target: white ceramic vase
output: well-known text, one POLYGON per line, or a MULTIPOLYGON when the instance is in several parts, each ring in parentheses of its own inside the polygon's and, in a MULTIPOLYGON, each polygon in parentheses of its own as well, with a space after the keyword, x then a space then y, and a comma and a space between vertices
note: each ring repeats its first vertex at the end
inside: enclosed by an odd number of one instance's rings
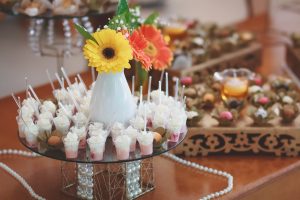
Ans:
POLYGON ((104 123, 107 126, 111 126, 114 122, 127 123, 134 117, 136 110, 136 106, 132 95, 125 77, 124 72, 120 72, 118 73, 103 73, 98 75, 93 91, 91 100, 90 109, 90 113, 91 121, 104 123))

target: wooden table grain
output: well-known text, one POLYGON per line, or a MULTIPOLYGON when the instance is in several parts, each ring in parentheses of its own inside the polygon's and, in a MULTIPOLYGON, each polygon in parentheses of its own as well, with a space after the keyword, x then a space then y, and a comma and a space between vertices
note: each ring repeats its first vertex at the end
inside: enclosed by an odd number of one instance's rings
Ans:
MULTIPOLYGON (((252 155, 248 156, 232 155, 220 155, 216 156, 212 156, 192 158, 187 159, 209 167, 227 171, 233 175, 234 179, 234 187, 232 192, 220 199, 242 199, 246 200, 255 199, 300 199, 300 192, 297 188, 300 183, 300 160, 298 157, 294 158, 283 158, 270 156, 252 155)), ((141 197, 141 200, 159 199, 168 200, 193 200, 226 187, 226 179, 213 175, 193 170, 175 163, 163 157, 159 156, 154 159, 154 166, 156 186, 155 190, 141 197)), ((55 160, 41 157, 37 158, 25 158, 16 156, 4 155, 0 155, 0 162, 3 162, 14 169, 24 177, 38 194, 48 199, 71 199, 60 192, 60 162, 55 160)), ((276 73, 281 73, 280 65, 284 64, 284 48, 280 38, 279 38, 265 31, 270 22, 266 18, 265 14, 248 20, 237 25, 239 29, 249 29, 255 31, 258 35, 259 40, 264 43, 263 63, 260 70, 263 74, 276 73)), ((11 97, 0 99, 0 125, 1 129, 0 134, 0 149, 7 148, 25 149, 17 139, 17 126, 15 121, 16 113, 16 107, 11 98, 11 97)), ((31 199, 26 190, 14 179, 2 170, 0 170, 0 199, 31 199)), ((50 85, 46 85, 35 89, 41 98, 48 98, 51 90, 50 85)), ((91 79, 90 74, 86 72, 82 74, 86 82, 90 83, 91 79)), ((24 93, 20 93, 19 96, 24 97, 24 93)))

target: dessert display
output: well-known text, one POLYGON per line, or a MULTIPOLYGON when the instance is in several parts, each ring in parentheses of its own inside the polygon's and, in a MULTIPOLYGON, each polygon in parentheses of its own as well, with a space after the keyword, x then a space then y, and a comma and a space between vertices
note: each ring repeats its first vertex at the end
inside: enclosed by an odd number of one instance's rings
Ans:
POLYGON ((190 85, 185 85, 184 96, 186 95, 187 109, 195 114, 188 116, 188 124, 198 127, 223 126, 241 127, 250 126, 279 126, 293 123, 298 116, 299 98, 299 94, 296 92, 297 88, 290 78, 276 76, 272 76, 265 80, 259 76, 246 69, 229 69, 222 72, 216 72, 213 77, 207 77, 206 81, 198 83, 194 82, 190 85))
POLYGON ((167 22, 163 27, 164 34, 169 38, 170 44, 174 50, 175 56, 174 64, 173 69, 179 69, 185 66, 181 66, 185 58, 187 62, 191 65, 185 67, 188 67, 203 63, 211 59, 213 59, 225 54, 236 51, 240 49, 248 47, 255 41, 255 37, 253 33, 246 31, 238 31, 231 27, 221 27, 216 24, 207 23, 203 23, 197 20, 175 19, 167 22))
POLYGON ((20 13, 26 15, 30 17, 41 17, 64 16, 83 16, 87 14, 92 13, 102 12, 115 4, 115 2, 111 1, 107 1, 101 0, 96 2, 92 1, 76 0, 56 0, 52 1, 46 0, 2 0, 0 3, 0 7, 4 9, 4 11, 10 12, 16 14, 20 13))
MULTIPOLYGON (((153 14, 143 21, 135 9, 129 9, 125 11, 119 9, 116 16, 109 20, 107 25, 91 34, 83 27, 78 24, 75 26, 78 31, 86 40, 83 50, 83 54, 88 61, 88 65, 98 70, 98 76, 91 86, 87 87, 78 73, 74 81, 70 80, 64 68, 60 68, 63 78, 55 74, 60 87, 56 89, 51 81, 54 99, 50 100, 40 100, 32 87, 28 86, 28 97, 21 102, 17 99, 19 116, 17 117, 19 128, 19 136, 32 148, 36 148, 38 153, 50 154, 51 151, 64 152, 66 160, 97 161, 107 161, 112 162, 120 160, 136 159, 142 156, 150 156, 166 151, 181 141, 187 131, 186 126, 187 114, 185 108, 185 97, 178 95, 179 89, 177 84, 175 97, 169 95, 168 84, 168 73, 165 74, 165 92, 160 87, 163 83, 159 80, 159 89, 151 91, 151 76, 149 79, 147 99, 143 95, 143 85, 140 86, 140 91, 137 97, 134 90, 130 90, 124 74, 124 69, 131 67, 129 61, 133 59, 141 64, 141 68, 146 72, 152 68, 162 70, 170 65, 173 55, 155 24, 157 15, 153 14), (132 19, 125 17, 121 12, 126 12, 132 19), (155 41, 149 34, 155 35, 155 41)), ((51 80, 49 72, 48 79, 51 80)))
MULTIPOLYGON (((78 152, 82 151, 91 150, 90 159, 94 161, 102 160, 105 153, 105 146, 108 145, 107 140, 112 141, 116 151, 118 160, 128 159, 130 152, 136 153, 140 151, 141 155, 151 155, 155 149, 162 148, 163 144, 170 142, 177 143, 180 135, 186 132, 185 127, 187 116, 183 100, 168 96, 161 90, 157 90, 151 91, 149 100, 143 100, 143 96, 136 97, 140 99, 134 106, 136 110, 133 116, 125 123, 116 121, 112 124, 107 122, 95 121, 91 121, 91 112, 84 110, 85 107, 89 108, 92 97, 92 91, 95 86, 95 82, 88 90, 84 82, 80 82, 76 81, 66 88, 60 79, 61 87, 53 90, 54 100, 39 100, 33 89, 28 94, 29 97, 21 102, 17 118, 19 129, 19 136, 25 140, 27 145, 32 148, 38 148, 38 151, 42 152, 48 149, 54 149, 64 151, 67 159, 72 159, 77 158, 78 152), (84 107, 83 104, 89 104, 84 107)), ((133 103, 134 96, 130 93, 133 103)), ((67 83, 71 81, 66 76, 67 83)))
POLYGON ((274 154, 278 156, 297 156, 300 150, 297 146, 300 142, 297 136, 299 129, 300 121, 299 108, 300 104, 299 99, 299 89, 293 80, 286 76, 275 76, 263 77, 246 69, 228 69, 221 72, 217 72, 212 75, 206 77, 197 82, 200 78, 193 78, 194 82, 185 85, 184 96, 186 96, 186 104, 188 112, 188 118, 187 122, 189 129, 189 134, 181 146, 176 149, 176 153, 188 155, 206 155, 210 153, 215 153, 246 152, 274 154), (270 139, 275 140, 273 145, 268 142, 270 139), (227 84, 233 80, 235 84, 227 84))

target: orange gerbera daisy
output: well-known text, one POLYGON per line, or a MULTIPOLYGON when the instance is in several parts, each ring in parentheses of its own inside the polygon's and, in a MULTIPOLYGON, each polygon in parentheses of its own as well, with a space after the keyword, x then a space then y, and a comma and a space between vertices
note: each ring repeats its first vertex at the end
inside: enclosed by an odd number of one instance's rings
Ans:
POLYGON ((148 71, 150 70, 152 65, 150 57, 144 52, 144 48, 145 50, 147 47, 147 41, 145 38, 139 31, 135 30, 129 37, 129 41, 133 51, 133 55, 136 60, 141 62, 145 70, 148 71))
POLYGON ((162 34, 160 30, 159 31, 156 27, 149 25, 142 25, 138 30, 144 37, 147 41, 147 46, 144 50, 144 51, 150 58, 153 65, 154 69, 159 70, 163 70, 169 66, 170 65, 173 58, 173 54, 169 47, 168 47, 166 42, 164 39, 162 34))

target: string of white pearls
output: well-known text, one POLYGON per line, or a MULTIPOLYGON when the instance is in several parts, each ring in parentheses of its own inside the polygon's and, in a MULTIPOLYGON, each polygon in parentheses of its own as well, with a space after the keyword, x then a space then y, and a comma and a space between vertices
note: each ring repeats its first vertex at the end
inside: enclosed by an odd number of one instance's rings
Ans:
POLYGON ((202 200, 208 200, 219 197, 228 193, 233 190, 233 176, 230 174, 226 172, 219 170, 207 167, 187 160, 185 160, 173 154, 169 153, 165 153, 164 156, 177 162, 183 165, 199 170, 213 174, 225 177, 228 181, 228 186, 224 189, 217 192, 215 192, 201 198, 199 199, 202 200))
MULTIPOLYGON (((12 176, 18 181, 19 181, 22 185, 29 193, 34 199, 40 200, 44 200, 46 199, 42 197, 35 193, 31 186, 26 182, 24 178, 19 175, 18 173, 2 162, 0 162, 0 168, 4 169, 4 170, 12 176)), ((0 150, 0 155, 16 155, 28 157, 38 157, 39 155, 35 153, 33 153, 26 151, 19 150, 13 149, 4 149, 0 150)))

